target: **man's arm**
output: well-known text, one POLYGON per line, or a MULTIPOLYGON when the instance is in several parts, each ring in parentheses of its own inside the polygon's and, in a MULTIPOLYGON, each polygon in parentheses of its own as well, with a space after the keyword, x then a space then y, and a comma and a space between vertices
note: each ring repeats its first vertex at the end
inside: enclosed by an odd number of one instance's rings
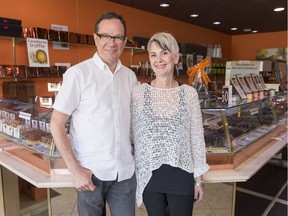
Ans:
POLYGON ((67 134, 65 128, 65 124, 69 117, 69 116, 59 111, 55 110, 54 110, 51 117, 50 128, 53 138, 56 144, 57 149, 65 162, 69 170, 72 174, 73 176, 73 181, 75 186, 77 190, 81 191, 90 190, 94 190, 95 186, 93 184, 91 179, 92 173, 91 171, 87 169, 82 167, 79 163, 73 151, 67 134))

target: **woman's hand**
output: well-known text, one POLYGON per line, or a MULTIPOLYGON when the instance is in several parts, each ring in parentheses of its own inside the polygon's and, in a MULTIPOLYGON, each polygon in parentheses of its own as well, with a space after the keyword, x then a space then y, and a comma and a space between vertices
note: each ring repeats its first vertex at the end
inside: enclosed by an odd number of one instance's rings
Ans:
POLYGON ((204 194, 203 187, 204 186, 195 184, 194 193, 194 198, 195 202, 198 202, 202 200, 204 194))

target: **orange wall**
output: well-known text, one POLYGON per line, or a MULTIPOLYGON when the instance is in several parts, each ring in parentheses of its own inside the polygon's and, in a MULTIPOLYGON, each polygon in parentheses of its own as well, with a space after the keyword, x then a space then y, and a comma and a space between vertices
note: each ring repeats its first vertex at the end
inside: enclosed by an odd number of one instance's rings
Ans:
POLYGON ((252 34, 246 35, 234 36, 232 37, 231 52, 231 59, 236 60, 255 60, 256 58, 256 51, 260 49, 277 48, 287 48, 287 31, 281 31, 283 32, 265 33, 252 34))
MULTIPOLYGON (((99 15, 107 11, 114 11, 123 15, 126 20, 128 31, 128 40, 135 36, 149 37, 154 33, 158 31, 168 31, 174 34, 179 42, 183 42, 199 44, 221 44, 223 55, 230 57, 231 36, 178 21, 161 16, 123 6, 103 0, 36 0, 8 0, 0 0, 0 16, 21 19, 23 27, 36 27, 51 28, 51 24, 67 25, 70 31, 79 33, 92 34, 94 31, 94 24, 99 15)), ((49 49, 50 59, 52 63, 55 61, 62 61, 66 60, 63 56, 67 57, 72 63, 76 63, 91 56, 95 51, 95 49, 85 49, 81 48, 72 49, 72 51, 53 52, 53 50, 49 49)), ((19 51, 18 59, 25 62, 27 59, 20 59, 26 52, 25 47, 19 51)), ((130 65, 129 58, 124 64, 130 65)), ((0 52, 0 57, 4 54, 0 52)))
MULTIPOLYGON (((214 31, 161 16, 120 5, 103 0, 11 0, 0 0, 0 16, 21 19, 23 27, 36 27, 51 28, 51 24, 68 25, 69 31, 79 33, 92 34, 94 30, 94 25, 98 16, 104 12, 110 11, 114 11, 123 15, 126 20, 128 31, 128 40, 135 36, 149 37, 154 33, 160 31, 168 31, 172 33, 180 43, 181 42, 206 45, 211 44, 221 44, 223 57, 231 60, 244 59, 255 59, 256 50, 260 48, 275 48, 287 46, 286 41, 287 36, 284 32, 264 34, 258 34, 239 36, 232 36, 214 31)), ((94 46, 70 45, 70 51, 57 50, 53 50, 50 43, 49 53, 51 66, 56 62, 68 62, 73 65, 92 56, 96 50, 94 46)), ((0 64, 13 64, 13 52, 11 40, 0 38, 0 64)), ((16 64, 28 64, 27 52, 25 43, 17 40, 16 47, 16 64)), ((124 65, 138 64, 138 56, 131 57, 131 50, 125 50, 121 58, 124 65)), ((47 91, 47 86, 41 81, 36 87, 38 96, 50 95, 47 91)))

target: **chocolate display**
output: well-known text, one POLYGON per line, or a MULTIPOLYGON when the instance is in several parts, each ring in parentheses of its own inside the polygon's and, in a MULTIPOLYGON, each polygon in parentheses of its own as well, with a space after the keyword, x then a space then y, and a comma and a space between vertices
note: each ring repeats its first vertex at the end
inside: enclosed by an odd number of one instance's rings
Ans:
MULTIPOLYGON (((245 110, 242 106, 241 115, 237 113, 227 115, 227 119, 230 136, 233 145, 242 146, 246 145, 250 143, 268 132, 273 129, 276 124, 275 119, 273 115, 272 108, 267 105, 266 107, 249 107, 250 109, 245 110)), ((205 121, 204 130, 204 134, 206 145, 206 150, 228 149, 227 142, 225 137, 225 133, 222 121, 218 118, 217 124, 209 125, 205 121)))

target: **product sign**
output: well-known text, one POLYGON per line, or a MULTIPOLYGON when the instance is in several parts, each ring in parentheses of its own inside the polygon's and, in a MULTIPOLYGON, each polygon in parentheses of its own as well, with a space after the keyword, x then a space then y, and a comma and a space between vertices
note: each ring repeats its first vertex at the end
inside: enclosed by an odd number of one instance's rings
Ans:
POLYGON ((229 61, 231 62, 226 62, 226 68, 225 81, 225 85, 229 85, 230 84, 230 80, 232 76, 240 75, 245 76, 249 74, 255 74, 259 75, 259 71, 262 69, 260 68, 264 65, 259 61, 229 61))
MULTIPOLYGON (((66 42, 62 41, 60 36, 60 40, 59 42, 55 41, 52 42, 52 48, 54 49, 65 50, 69 50, 69 45, 68 41, 66 42)), ((62 33, 67 35, 67 41, 68 39, 68 26, 55 24, 51 24, 51 29, 59 32, 57 33, 61 35, 61 31, 62 33)))
POLYGON ((44 39, 27 38, 26 40, 29 63, 29 66, 32 67, 50 67, 49 57, 48 46, 48 40, 44 39))

